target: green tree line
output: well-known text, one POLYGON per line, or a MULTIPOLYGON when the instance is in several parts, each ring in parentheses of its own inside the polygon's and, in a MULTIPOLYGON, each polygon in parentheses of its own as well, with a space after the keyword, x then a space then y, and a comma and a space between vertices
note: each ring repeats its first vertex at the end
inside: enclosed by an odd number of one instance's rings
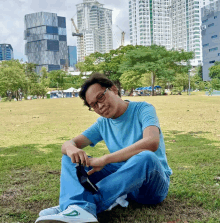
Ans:
POLYGON ((47 92, 49 88, 54 88, 63 90, 71 87, 78 88, 82 85, 83 81, 81 76, 76 76, 68 75, 66 71, 61 70, 57 70, 49 72, 48 73, 45 67, 43 67, 38 75, 35 71, 36 65, 31 63, 22 63, 18 60, 11 60, 9 61, 2 61, 0 64, 0 97, 7 97, 10 101, 14 96, 18 101, 20 97, 27 98, 28 95, 33 95, 45 97, 47 92))
MULTIPOLYGON (((97 52, 85 57, 85 61, 77 64, 77 67, 83 72, 90 71, 103 73, 116 84, 119 89, 123 88, 123 89, 131 91, 137 87, 152 86, 153 90, 155 85, 160 85, 165 89, 168 84, 179 91, 188 90, 189 86, 189 70, 193 68, 189 65, 189 61, 194 58, 194 52, 185 52, 182 50, 178 51, 172 50, 166 50, 166 47, 154 45, 148 46, 138 46, 127 45, 103 54, 97 52)), ((190 79, 190 85, 192 89, 198 89, 203 90, 217 83, 219 81, 203 82, 202 79, 202 67, 200 66, 191 72, 195 74, 190 79)), ((219 75, 220 73, 220 64, 219 66, 219 75)), ((215 85, 215 89, 217 89, 217 85, 215 85)), ((154 95, 154 91, 152 91, 152 95, 154 95)))

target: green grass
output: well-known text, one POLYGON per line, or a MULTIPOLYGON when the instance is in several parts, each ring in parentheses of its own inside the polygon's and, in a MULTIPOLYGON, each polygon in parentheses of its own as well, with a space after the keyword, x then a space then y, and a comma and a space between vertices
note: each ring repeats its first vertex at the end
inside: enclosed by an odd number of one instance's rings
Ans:
MULTIPOLYGON (((115 207, 111 212, 104 212, 98 215, 100 223, 112 222, 134 222, 139 223, 152 222, 159 223, 172 221, 185 222, 220 222, 220 182, 215 179, 220 176, 220 96, 206 97, 204 92, 193 92, 191 96, 184 95, 178 96, 134 97, 124 97, 123 99, 146 101, 153 104, 156 109, 165 139, 168 162, 174 173, 171 177, 170 191, 165 201, 160 204, 152 206, 147 206, 134 203, 130 203, 128 208, 115 207)), ((0 103, 0 116, 1 120, 0 133, 0 222, 34 222, 40 210, 58 204, 59 196, 59 185, 61 158, 61 144, 79 134, 88 127, 98 118, 97 114, 88 111, 79 98, 70 99, 52 99, 0 103)), ((98 157, 109 152, 104 143, 99 143, 95 148, 87 147, 86 152, 90 155, 98 157)))

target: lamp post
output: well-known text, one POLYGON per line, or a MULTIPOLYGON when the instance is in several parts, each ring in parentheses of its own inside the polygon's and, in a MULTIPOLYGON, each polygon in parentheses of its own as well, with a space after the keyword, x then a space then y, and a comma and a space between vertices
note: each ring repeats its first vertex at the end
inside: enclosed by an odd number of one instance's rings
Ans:
POLYGON ((188 89, 189 92, 189 96, 190 94, 190 74, 191 70, 189 70, 188 72, 189 76, 188 74, 189 78, 189 91, 188 89))

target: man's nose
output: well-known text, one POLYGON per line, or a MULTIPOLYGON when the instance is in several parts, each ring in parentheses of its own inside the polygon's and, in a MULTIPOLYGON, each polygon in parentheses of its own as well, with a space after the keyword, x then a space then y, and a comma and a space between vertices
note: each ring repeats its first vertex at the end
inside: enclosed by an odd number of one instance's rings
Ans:
POLYGON ((99 110, 105 105, 103 104, 105 103, 101 102, 96 103, 98 104, 98 108, 99 110))

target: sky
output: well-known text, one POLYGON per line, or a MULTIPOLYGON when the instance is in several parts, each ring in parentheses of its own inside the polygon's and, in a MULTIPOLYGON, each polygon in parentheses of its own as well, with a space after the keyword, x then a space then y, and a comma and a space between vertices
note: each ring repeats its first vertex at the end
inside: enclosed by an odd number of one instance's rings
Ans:
MULTIPOLYGON (((76 22, 76 4, 82 3, 84 1, 82 0, 20 0, 0 0, 0 43, 4 43, 11 44, 13 48, 14 55, 14 59, 24 60, 22 61, 27 61, 27 57, 24 53, 25 40, 24 39, 24 15, 37 12, 46 12, 57 13, 58 16, 66 17, 67 35, 67 45, 72 46, 76 45, 76 38, 78 37, 74 37, 70 34, 75 30, 72 27, 71 20, 72 16, 76 22)), ((121 30, 125 31, 125 45, 129 44, 129 37, 128 4, 129 0, 98 0, 99 3, 104 4, 104 8, 112 9, 113 35, 113 48, 115 49, 119 47, 121 42, 121 30)))

